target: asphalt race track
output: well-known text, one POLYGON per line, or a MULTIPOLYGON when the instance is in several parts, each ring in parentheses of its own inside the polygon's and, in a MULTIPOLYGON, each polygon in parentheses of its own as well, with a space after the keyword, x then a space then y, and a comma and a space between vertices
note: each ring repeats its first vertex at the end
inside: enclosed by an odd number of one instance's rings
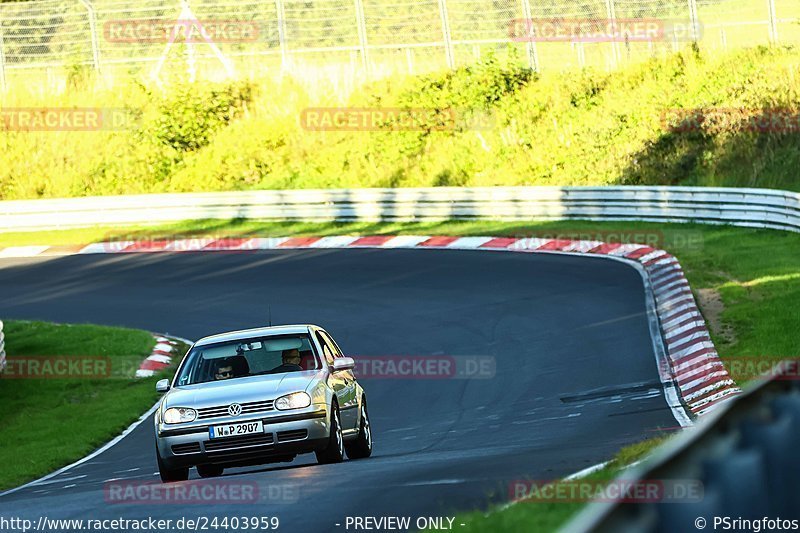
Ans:
POLYGON ((646 315, 643 283, 637 271, 622 263, 601 258, 475 251, 345 249, 189 254, 126 254, 4 260, 0 262, 0 317, 133 326, 193 339, 218 332, 266 325, 270 305, 274 323, 317 323, 330 331, 347 355, 439 355, 495 357, 496 374, 488 379, 362 379, 367 392, 376 446, 371 459, 318 467, 310 454, 289 463, 225 471, 224 480, 257 482, 267 497, 261 505, 108 504, 103 496, 106 479, 156 480, 152 420, 148 420, 108 451, 43 483, 0 497, 0 516, 83 518, 215 516, 278 516, 283 532, 343 531, 346 516, 445 516, 509 499, 509 483, 518 479, 552 479, 608 459, 621 446, 677 426, 661 390, 646 315))

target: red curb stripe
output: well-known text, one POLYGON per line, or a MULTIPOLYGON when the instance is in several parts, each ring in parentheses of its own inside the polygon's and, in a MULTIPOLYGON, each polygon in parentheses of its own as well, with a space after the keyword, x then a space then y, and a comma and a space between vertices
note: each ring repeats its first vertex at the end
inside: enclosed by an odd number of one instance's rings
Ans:
POLYGON ((126 253, 135 252, 148 252, 163 251, 168 245, 169 241, 163 240, 156 240, 152 241, 147 241, 135 242, 117 251, 126 253))
POLYGON ((706 347, 698 350, 680 358, 674 361, 672 366, 677 367, 685 363, 703 355, 706 355, 710 353, 716 353, 716 350, 712 347, 706 347))
POLYGON ((367 236, 356 239, 357 240, 349 244, 348 246, 382 246, 389 241, 395 237, 393 236, 367 236))
POLYGON ((684 397, 688 397, 692 394, 722 381, 731 380, 731 377, 727 373, 724 375, 717 376, 705 382, 699 384, 689 389, 683 390, 682 389, 681 393, 684 397))
POLYGON ((423 247, 444 247, 459 239, 461 237, 434 236, 428 239, 417 245, 423 247))
POLYGON ((710 338, 708 334, 707 334, 694 339, 693 339, 672 349, 671 352, 672 353, 680 352, 682 350, 690 347, 695 344, 698 344, 705 341, 709 341, 710 343, 710 338))
POLYGON ((246 243, 248 242, 253 238, 249 237, 247 238, 224 238, 212 241, 201 249, 205 250, 218 250, 237 249, 242 247, 246 243))
POLYGON ((625 255, 626 258, 636 260, 657 250, 648 246, 633 251, 625 255))
POLYGON ((320 240, 322 237, 296 237, 288 239, 277 246, 283 248, 298 247, 306 247, 320 240))
POLYGON ((39 254, 44 256, 57 255, 69 255, 77 253, 88 245, 55 245, 48 248, 48 249, 39 254))
POLYGON ((690 336, 696 333, 707 331, 704 324, 686 330, 680 333, 670 336, 665 337, 668 344, 676 341, 690 336))
POLYGON ((651 259, 647 261, 642 263, 643 265, 648 266, 649 266, 657 262, 669 259, 673 257, 668 253, 667 254, 657 257, 651 259))
POLYGON ((561 250, 566 247, 571 245, 576 241, 568 240, 560 240, 551 240, 536 249, 537 250, 545 250, 556 251, 561 250))
MULTIPOLYGON (((734 392, 734 395, 729 394, 712 401, 706 403, 700 406, 695 407, 691 407, 692 412, 696 413, 699 411, 707 409, 712 406, 722 401, 729 400, 732 396, 736 396, 739 392, 734 392)), ((733 390, 735 391, 736 387, 732 386, 724 387, 716 390, 709 396, 723 392, 729 390, 733 390)), ((693 404, 703 399, 699 399, 692 402, 693 404)))
POLYGON ((664 332, 667 334, 693 322, 703 322, 702 318, 695 316, 691 316, 677 324, 669 328, 670 329, 664 332))
POLYGON ((662 318, 662 323, 666 323, 672 321, 678 316, 692 312, 699 312, 698 308, 697 308, 693 298, 687 298, 678 302, 671 304, 669 310, 668 308, 667 312, 673 311, 671 313, 663 317, 662 318), (688 304, 690 304, 690 307, 680 310, 673 310, 688 304))
POLYGON ((604 243, 588 251, 587 253, 602 254, 607 254, 619 248, 623 243, 604 243))
POLYGON ((497 237, 499 238, 494 238, 487 242, 479 246, 479 248, 507 248, 519 240, 517 238, 501 237, 497 237))
POLYGON ((683 377, 680 374, 676 379, 677 383, 681 386, 694 381, 704 378, 711 373, 719 371, 724 371, 725 369, 724 365, 721 360, 708 362, 709 368, 697 373, 683 377))
POLYGON ((673 274, 664 278, 664 279, 657 282, 653 284, 653 289, 657 290, 670 284, 678 281, 686 279, 682 272, 677 272, 673 274))
POLYGON ((139 370, 159 370, 165 368, 169 366, 169 364, 164 363, 147 359, 145 359, 140 366, 139 370))
POLYGON ((682 272, 679 262, 676 260, 674 260, 669 263, 655 266, 651 265, 645 267, 651 277, 657 277, 669 271, 682 272))

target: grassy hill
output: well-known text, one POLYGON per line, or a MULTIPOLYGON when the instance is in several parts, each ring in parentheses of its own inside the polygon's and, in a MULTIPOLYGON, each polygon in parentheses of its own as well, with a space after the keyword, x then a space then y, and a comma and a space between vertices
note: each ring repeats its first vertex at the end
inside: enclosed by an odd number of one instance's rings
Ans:
POLYGON ((384 187, 462 185, 561 185, 668 184, 773 187, 800 190, 795 172, 800 162, 800 130, 752 128, 753 121, 779 108, 795 115, 800 111, 800 51, 792 48, 750 48, 711 57, 694 49, 611 72, 585 70, 537 75, 522 67, 519 58, 490 57, 473 67, 419 77, 394 77, 362 87, 343 101, 321 87, 311 93, 288 78, 281 82, 251 81, 220 85, 206 83, 173 85, 164 93, 135 83, 105 89, 83 71, 73 74, 68 91, 57 96, 18 91, 5 95, 2 107, 125 107, 135 119, 127 130, 90 132, 45 132, 7 131, 0 134, 0 198, 7 199, 149 192, 334 187, 384 187), (396 124, 386 123, 386 131, 311 131, 301 124, 305 109, 330 106, 426 108, 441 111, 416 131, 394 131, 396 124), (710 117, 697 128, 673 129, 663 119, 675 110, 723 109, 723 119, 710 117), (442 109, 453 109, 459 118, 442 129, 436 121, 448 116, 442 109))

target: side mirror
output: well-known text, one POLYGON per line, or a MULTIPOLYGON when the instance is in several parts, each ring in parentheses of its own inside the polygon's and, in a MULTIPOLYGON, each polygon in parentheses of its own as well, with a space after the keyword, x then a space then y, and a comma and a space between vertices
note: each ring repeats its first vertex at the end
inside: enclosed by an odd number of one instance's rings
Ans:
POLYGON ((337 372, 346 370, 350 370, 354 369, 355 365, 353 358, 349 357, 342 357, 340 358, 336 358, 333 363, 333 372, 337 372))
POLYGON ((161 393, 166 392, 170 389, 170 384, 169 379, 161 379, 156 383, 155 387, 156 391, 161 393))

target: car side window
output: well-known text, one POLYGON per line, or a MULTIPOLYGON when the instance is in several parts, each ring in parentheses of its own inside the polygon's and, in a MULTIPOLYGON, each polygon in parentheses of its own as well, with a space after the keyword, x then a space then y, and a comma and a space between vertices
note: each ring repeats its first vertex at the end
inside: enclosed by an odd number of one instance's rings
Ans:
POLYGON ((336 343, 332 339, 327 332, 321 331, 321 335, 327 342, 327 343, 332 349, 334 357, 338 358, 343 357, 343 354, 336 343))
POLYGON ((328 364, 332 366, 334 359, 334 351, 329 343, 326 339, 324 335, 322 335, 320 331, 316 331, 317 340, 320 344, 322 348, 323 354, 328 364))

